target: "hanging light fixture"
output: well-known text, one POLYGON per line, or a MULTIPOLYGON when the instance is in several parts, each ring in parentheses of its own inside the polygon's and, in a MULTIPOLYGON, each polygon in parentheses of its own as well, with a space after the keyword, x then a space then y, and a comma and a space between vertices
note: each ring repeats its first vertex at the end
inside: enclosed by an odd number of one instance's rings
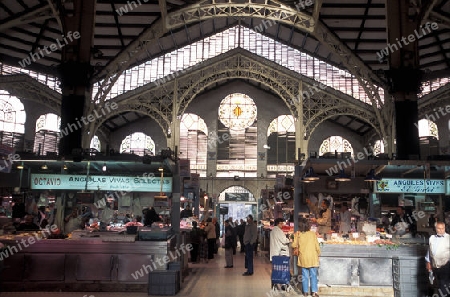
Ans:
POLYGON ((16 168, 20 170, 24 169, 23 161, 21 164, 17 165, 17 167, 16 168))
POLYGON ((45 164, 41 166, 42 171, 43 170, 47 170, 48 168, 47 164, 45 164))
POLYGON ((107 168, 106 163, 104 163, 104 165, 102 167, 102 171, 105 172, 106 172, 107 168))
POLYGON ((67 170, 68 168, 66 164, 63 165, 63 170, 67 170))
POLYGON ((305 174, 304 179, 310 181, 314 181, 319 180, 319 176, 315 173, 313 168, 311 166, 305 174))
POLYGON ((351 181, 351 179, 349 175, 345 174, 345 173, 344 169, 341 169, 338 176, 335 179, 335 181, 346 182, 351 181))
POLYGON ((375 170, 373 169, 371 169, 365 178, 364 181, 372 182, 373 181, 377 181, 381 180, 381 178, 375 175, 375 170))

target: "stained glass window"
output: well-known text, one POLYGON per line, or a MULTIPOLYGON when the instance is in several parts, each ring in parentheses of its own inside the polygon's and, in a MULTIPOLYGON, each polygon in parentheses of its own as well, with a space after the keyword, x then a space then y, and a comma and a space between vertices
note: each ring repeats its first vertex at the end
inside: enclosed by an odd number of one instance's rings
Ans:
POLYGON ((323 141, 320 147, 319 153, 319 157, 327 153, 334 153, 335 151, 340 152, 350 152, 353 156, 353 149, 349 141, 340 136, 331 136, 323 141))
POLYGON ((219 117, 217 134, 210 133, 208 141, 217 143, 217 154, 216 177, 232 177, 238 175, 242 177, 256 177, 257 173, 257 111, 255 103, 249 96, 239 93, 235 93, 229 95, 222 100, 218 111, 219 117))
POLYGON ((101 151, 101 144, 99 139, 98 136, 94 135, 94 136, 91 140, 90 144, 90 148, 95 149, 99 152, 101 151))
POLYGON ((376 155, 374 156, 381 154, 385 152, 384 148, 385 148, 383 140, 377 140, 374 145, 373 148, 373 155, 376 155))
POLYGON ((181 158, 190 160, 190 168, 192 173, 196 173, 203 177, 206 177, 207 147, 207 140, 208 130, 205 121, 197 115, 189 113, 185 113, 182 117, 180 125, 180 148, 181 158))
POLYGON ((248 96, 244 94, 239 93, 235 93, 229 95, 223 99, 219 107, 219 118, 223 125, 228 128, 232 130, 242 130, 251 126, 255 122, 257 114, 257 109, 255 104, 253 100, 248 96))
POLYGON ((433 136, 437 138, 435 139, 439 139, 438 130, 437 126, 434 122, 427 119, 423 119, 418 122, 419 136, 420 137, 429 136, 433 136))
POLYGON ((141 132, 136 132, 132 134, 125 137, 121 144, 120 149, 120 153, 132 153, 143 156, 146 154, 151 155, 155 155, 155 144, 151 137, 146 135, 141 132))

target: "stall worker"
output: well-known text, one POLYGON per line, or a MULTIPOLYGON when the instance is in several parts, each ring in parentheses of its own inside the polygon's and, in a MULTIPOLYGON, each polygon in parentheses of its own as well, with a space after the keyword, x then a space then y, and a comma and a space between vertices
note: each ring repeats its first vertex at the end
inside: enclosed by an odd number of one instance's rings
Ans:
POLYGON ((307 203, 310 208, 311 211, 315 213, 319 217, 317 218, 312 218, 310 222, 315 223, 318 225, 318 233, 322 235, 327 234, 330 230, 331 232, 331 221, 332 219, 330 207, 330 201, 326 199, 323 199, 321 205, 320 209, 308 199, 307 198, 307 203))
POLYGON ((64 232, 67 234, 71 233, 75 230, 77 230, 81 228, 81 219, 78 215, 78 208, 74 207, 72 210, 71 214, 70 214, 64 218, 65 225, 64 228, 64 232))
POLYGON ((351 214, 349 210, 348 209, 348 205, 345 201, 342 205, 341 209, 340 220, 339 233, 342 234, 348 234, 351 230, 351 214))
POLYGON ((20 223, 16 228, 17 231, 35 231, 40 230, 40 227, 33 222, 34 218, 33 215, 29 215, 29 214, 24 217, 24 222, 20 223))

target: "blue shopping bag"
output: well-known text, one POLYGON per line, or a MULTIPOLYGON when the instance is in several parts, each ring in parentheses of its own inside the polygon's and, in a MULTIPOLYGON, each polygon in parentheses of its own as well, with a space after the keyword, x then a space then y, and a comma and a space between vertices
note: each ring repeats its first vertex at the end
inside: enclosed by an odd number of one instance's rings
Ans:
POLYGON ((288 256, 273 256, 272 259, 272 272, 271 276, 272 284, 289 284, 290 282, 291 275, 290 274, 290 257, 288 256))

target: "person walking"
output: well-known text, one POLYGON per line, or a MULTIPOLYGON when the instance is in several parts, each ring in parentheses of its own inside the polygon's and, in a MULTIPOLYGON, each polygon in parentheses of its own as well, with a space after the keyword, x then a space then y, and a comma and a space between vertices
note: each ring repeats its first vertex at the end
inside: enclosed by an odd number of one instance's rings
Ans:
POLYGON ((225 234, 224 232, 225 240, 225 247, 224 245, 225 251, 225 256, 226 264, 225 268, 233 268, 233 247, 235 244, 236 240, 236 236, 232 226, 230 224, 228 220, 226 220, 225 223, 225 234))
POLYGON ((255 223, 254 224, 253 216, 248 214, 247 219, 247 224, 245 227, 245 231, 243 241, 244 241, 245 249, 245 266, 248 270, 242 275, 245 276, 249 276, 253 275, 254 271, 253 266, 253 257, 254 245, 256 244, 257 236, 257 227, 255 223))
POLYGON ((214 255, 216 243, 216 228, 214 224, 213 223, 211 218, 208 218, 207 222, 204 229, 206 233, 206 236, 208 244, 208 259, 214 259, 214 255))
POLYGON ((240 219, 240 224, 237 228, 237 234, 239 239, 240 245, 240 251, 241 253, 245 253, 245 247, 243 237, 244 239, 245 228, 246 224, 244 220, 242 219, 240 219))
POLYGON ((299 224, 299 231, 296 232, 292 246, 294 249, 294 254, 298 254, 298 261, 297 265, 301 267, 302 279, 302 286, 303 296, 308 296, 311 288, 311 296, 315 297, 319 297, 318 292, 318 279, 317 275, 319 264, 320 249, 316 233, 310 230, 310 225, 307 219, 301 219, 301 224, 299 224))
POLYGON ((436 235, 432 235, 429 239, 429 248, 425 257, 426 263, 426 268, 428 272, 432 272, 436 279, 439 290, 439 296, 447 296, 448 288, 450 281, 450 235, 445 232, 445 222, 436 222, 436 235))
POLYGON ((236 255, 237 243, 237 226, 233 221, 232 217, 229 217, 228 220, 229 224, 232 229, 233 233, 236 238, 234 238, 233 243, 233 248, 232 246, 233 251, 233 255, 236 255))
POLYGON ((218 220, 217 222, 217 218, 213 217, 215 218, 212 218, 212 223, 213 223, 215 228, 216 240, 214 246, 214 254, 218 254, 218 250, 220 245, 220 226, 218 220))
POLYGON ((282 256, 290 256, 289 250, 289 246, 290 241, 282 230, 282 228, 284 224, 284 220, 281 218, 277 218, 274 223, 274 227, 270 233, 270 261, 272 261, 272 257, 281 255, 282 256))
POLYGON ((199 248, 201 243, 203 230, 197 227, 197 222, 193 220, 192 225, 192 229, 190 232, 190 238, 192 246, 192 250, 190 251, 191 255, 191 262, 195 264, 198 260, 199 248))

